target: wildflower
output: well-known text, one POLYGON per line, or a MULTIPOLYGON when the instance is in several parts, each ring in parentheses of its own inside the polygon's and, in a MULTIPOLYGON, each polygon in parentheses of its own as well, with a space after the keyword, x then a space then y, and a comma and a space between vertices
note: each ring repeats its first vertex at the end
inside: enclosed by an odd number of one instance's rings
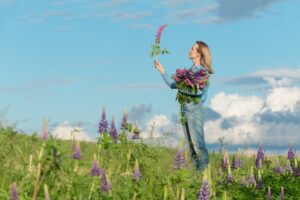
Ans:
POLYGON ((228 173, 227 180, 230 184, 231 183, 233 182, 233 178, 231 172, 231 168, 229 164, 228 165, 228 173))
POLYGON ((90 176, 100 176, 101 174, 101 170, 98 165, 96 157, 96 156, 94 153, 94 158, 93 165, 90 171, 90 176))
POLYGON ((47 138, 47 133, 46 120, 47 119, 43 118, 43 122, 42 133, 42 138, 43 142, 45 142, 47 138))
POLYGON ((280 199, 284 199, 285 195, 284 193, 284 189, 282 185, 280 195, 280 199))
POLYGON ((155 41, 158 45, 160 43, 161 35, 164 29, 167 25, 166 23, 165 25, 164 25, 160 27, 159 28, 156 35, 156 39, 155 41))
POLYGON ((98 131, 100 134, 106 132, 107 134, 108 128, 108 123, 106 119, 106 116, 105 107, 103 107, 102 116, 101 120, 99 124, 99 129, 98 131))
POLYGON ((209 200, 210 193, 209 192, 209 185, 207 180, 204 180, 201 188, 198 194, 198 200, 209 200))
POLYGON ((251 166, 250 175, 249 182, 252 186, 252 184, 255 185, 256 183, 253 172, 253 166, 251 166))
POLYGON ((117 137, 117 130, 115 126, 114 119, 114 117, 112 117, 111 127, 109 132, 115 143, 116 143, 118 135, 117 137))
POLYGON ((242 166, 242 162, 240 158, 240 154, 239 156, 238 154, 237 159, 236 158, 234 164, 236 169, 237 168, 238 168, 242 166))
POLYGON ((128 117, 126 113, 124 111, 121 125, 121 129, 122 129, 126 130, 127 124, 127 117, 128 117))
POLYGON ((259 168, 258 173, 258 181, 256 187, 258 189, 262 189, 263 188, 263 184, 260 170, 259 168))
POLYGON ((19 199, 17 191, 16 183, 15 181, 12 185, 11 190, 10 200, 18 200, 19 199))
POLYGON ((259 167, 259 160, 262 159, 260 160, 264 161, 264 154, 261 143, 259 147, 257 154, 256 161, 255 165, 256 163, 256 167, 259 167))
POLYGON ((141 177, 141 173, 139 167, 138 160, 136 160, 135 164, 135 168, 133 176, 133 180, 136 181, 139 179, 141 179, 142 175, 141 177))
POLYGON ((295 158, 295 153, 291 144, 288 151, 288 159, 291 160, 295 158))
POLYGON ((45 200, 51 200, 50 197, 49 190, 47 184, 44 184, 45 200))
POLYGON ((297 158, 295 158, 294 172, 294 176, 300 176, 300 171, 298 167, 298 165, 297 158))
POLYGON ((292 172, 293 170, 290 163, 290 161, 288 158, 285 168, 285 170, 289 172, 292 172))
POLYGON ((177 169, 183 169, 185 164, 185 160, 183 148, 179 148, 177 151, 177 152, 174 158, 174 167, 172 168, 177 169))
POLYGON ((276 159, 277 163, 276 161, 275 172, 278 173, 282 173, 283 172, 281 166, 280 168, 280 164, 278 158, 278 156, 276 159))
POLYGON ((227 169, 227 167, 229 163, 229 158, 228 151, 226 148, 226 151, 225 151, 221 165, 221 167, 224 173, 227 169))
POLYGON ((73 158, 76 159, 81 159, 82 156, 81 155, 80 144, 78 140, 77 143, 73 153, 73 158))
POLYGON ((272 197, 271 189, 272 188, 268 187, 267 198, 267 200, 270 200, 272 197))
POLYGON ((247 183, 245 175, 243 175, 241 179, 241 185, 246 186, 247 183))
POLYGON ((101 184, 99 189, 103 191, 108 192, 111 190, 112 186, 112 185, 108 179, 107 174, 106 176, 106 171, 104 170, 102 171, 101 184))

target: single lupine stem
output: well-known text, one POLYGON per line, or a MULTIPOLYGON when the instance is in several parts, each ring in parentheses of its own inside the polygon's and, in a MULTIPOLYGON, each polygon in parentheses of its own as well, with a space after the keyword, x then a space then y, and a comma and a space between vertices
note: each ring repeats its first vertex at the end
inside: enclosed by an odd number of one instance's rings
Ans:
POLYGON ((204 180, 202 184, 202 186, 198 194, 198 200, 209 200, 210 193, 209 192, 209 185, 207 180, 204 180))
POLYGON ((256 183, 253 172, 253 166, 251 166, 250 174, 249 183, 251 186, 252 184, 255 185, 256 183))
POLYGON ((228 150, 226 149, 223 157, 221 167, 224 173, 227 169, 227 167, 229 163, 229 159, 228 150))
POLYGON ((77 159, 77 160, 82 158, 80 147, 80 143, 81 142, 77 141, 75 149, 73 153, 73 159, 77 159))
POLYGON ((258 171, 258 181, 256 187, 258 189, 262 189, 263 188, 263 184, 261 174, 260 168, 258 171))
POLYGON ((270 186, 268 187, 267 200, 270 200, 272 197, 272 195, 270 186))
POLYGON ((185 200, 185 191, 183 187, 180 191, 179 198, 179 200, 185 200))
POLYGON ((156 41, 155 41, 158 45, 160 43, 161 35, 164 29, 167 25, 167 24, 160 26, 156 34, 156 41))
POLYGON ((41 172, 41 163, 38 163, 38 169, 37 176, 35 182, 34 190, 32 198, 32 200, 36 200, 38 191, 39 189, 41 172))
POLYGON ((276 157, 276 161, 275 172, 278 173, 282 173, 282 168, 281 170, 280 164, 278 158, 279 157, 276 157))
POLYGON ((136 181, 140 180, 142 178, 141 173, 139 168, 138 159, 136 159, 135 166, 135 168, 133 176, 133 180, 136 181))
POLYGON ((300 176, 300 171, 298 167, 298 162, 296 157, 295 159, 294 172, 294 176, 300 176))
POLYGON ((117 130, 115 126, 114 117, 112 117, 111 127, 109 132, 111 137, 112 137, 115 143, 117 142, 117 130))
POLYGON ((228 172, 227 181, 230 183, 234 182, 233 181, 232 173, 231 172, 231 168, 229 164, 228 165, 228 172))
POLYGON ((255 163, 257 168, 259 165, 259 160, 262 159, 260 160, 264 161, 264 153, 262 148, 262 144, 260 144, 257 154, 256 161, 257 162, 255 163))
POLYGON ((293 172, 293 170, 291 166, 290 161, 291 160, 287 159, 287 162, 285 167, 286 171, 291 172, 293 172))
POLYGON ((168 192, 166 184, 164 187, 164 193, 163 200, 167 200, 168 198, 168 192))
POLYGON ((285 196, 284 191, 284 187, 282 185, 280 195, 280 199, 284 199, 285 196))
POLYGON ((94 190, 95 183, 96 177, 93 177, 92 185, 89 195, 88 200, 90 200, 92 198, 92 194, 94 190))
POLYGON ((105 132, 107 133, 108 129, 108 124, 106 119, 106 115, 105 108, 104 106, 102 112, 102 117, 100 122, 99 123, 99 127, 98 131, 100 135, 101 134, 105 132))
POLYGON ((291 144, 288 151, 288 155, 287 156, 289 160, 291 160, 295 158, 295 153, 293 148, 291 144))
POLYGON ((243 175, 241 179, 241 185, 246 186, 247 183, 245 175, 243 175))
POLYGON ((49 190, 47 184, 44 184, 44 190, 45 196, 45 200, 51 200, 50 197, 49 190))
POLYGON ((10 200, 19 200, 19 195, 18 195, 16 182, 13 182, 11 189, 11 191, 10 200))
POLYGON ((47 138, 47 123, 45 118, 44 116, 43 121, 42 134, 42 138, 43 142, 45 142, 47 138))
POLYGON ((31 174, 32 168, 32 154, 30 154, 29 163, 29 171, 31 174))
POLYGON ((183 148, 178 148, 177 153, 174 158, 174 164, 173 168, 176 169, 183 169, 185 164, 185 160, 183 148))

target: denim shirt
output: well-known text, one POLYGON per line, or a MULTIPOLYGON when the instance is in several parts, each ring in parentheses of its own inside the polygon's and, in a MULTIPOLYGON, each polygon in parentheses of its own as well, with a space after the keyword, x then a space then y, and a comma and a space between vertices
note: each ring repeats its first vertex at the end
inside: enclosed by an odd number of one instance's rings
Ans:
MULTIPOLYGON (((172 89, 176 89, 176 83, 174 79, 165 71, 166 72, 162 73, 161 74, 166 84, 172 89)), ((207 93, 209 85, 209 81, 202 90, 198 90, 196 95, 200 97, 202 103, 204 103, 206 101, 207 97, 207 93)), ((192 68, 194 72, 195 72, 201 69, 201 67, 200 65, 192 68)), ((180 91, 183 93, 190 95, 195 95, 186 91, 184 92, 180 91)))

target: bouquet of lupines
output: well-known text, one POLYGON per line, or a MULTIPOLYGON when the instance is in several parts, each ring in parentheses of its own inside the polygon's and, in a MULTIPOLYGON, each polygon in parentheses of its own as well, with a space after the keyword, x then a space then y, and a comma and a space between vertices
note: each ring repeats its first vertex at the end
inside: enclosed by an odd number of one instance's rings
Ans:
POLYGON ((208 80, 209 75, 208 71, 204 68, 200 70, 195 72, 191 69, 185 69, 187 68, 181 69, 182 68, 177 69, 175 74, 171 77, 175 80, 178 91, 176 98, 181 105, 192 102, 193 100, 195 104, 200 102, 200 98, 197 94, 199 90, 203 90, 208 83, 209 78, 208 80))

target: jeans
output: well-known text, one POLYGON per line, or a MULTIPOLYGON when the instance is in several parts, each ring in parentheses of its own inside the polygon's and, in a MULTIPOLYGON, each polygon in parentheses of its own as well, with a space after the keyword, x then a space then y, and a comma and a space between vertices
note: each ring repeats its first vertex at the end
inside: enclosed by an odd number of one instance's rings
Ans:
POLYGON ((204 128, 203 130, 204 122, 204 108, 202 103, 194 104, 193 100, 192 102, 189 103, 183 106, 181 104, 181 110, 182 114, 186 117, 187 121, 183 124, 183 128, 185 135, 185 137, 188 142, 191 156, 194 167, 198 170, 203 171, 207 166, 209 162, 209 156, 208 152, 204 138, 204 128))

